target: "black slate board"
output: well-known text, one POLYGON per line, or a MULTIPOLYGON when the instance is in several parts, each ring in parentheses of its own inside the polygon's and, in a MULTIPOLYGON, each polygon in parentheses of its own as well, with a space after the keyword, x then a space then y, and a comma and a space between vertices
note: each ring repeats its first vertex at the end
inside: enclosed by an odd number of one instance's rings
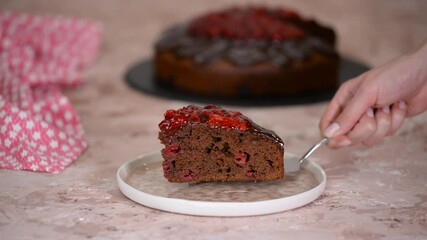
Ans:
MULTIPOLYGON (((149 59, 144 59, 128 69, 125 75, 125 80, 129 86, 144 93, 153 95, 169 99, 180 100, 191 102, 206 104, 232 105, 241 106, 262 106, 285 105, 290 105, 314 103, 330 100, 333 96, 336 90, 337 89, 333 89, 308 95, 293 97, 259 98, 222 98, 206 97, 194 95, 171 88, 162 86, 155 83, 152 70, 152 61, 149 59)), ((369 67, 358 62, 345 58, 343 58, 341 62, 340 73, 340 82, 342 83, 370 69, 369 67)))

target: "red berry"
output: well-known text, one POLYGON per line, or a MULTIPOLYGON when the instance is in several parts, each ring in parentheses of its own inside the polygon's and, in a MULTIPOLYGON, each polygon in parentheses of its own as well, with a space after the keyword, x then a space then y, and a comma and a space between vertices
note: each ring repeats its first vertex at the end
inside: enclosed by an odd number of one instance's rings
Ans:
POLYGON ((222 37, 230 39, 238 39, 242 40, 249 39, 261 39, 281 41, 289 39, 301 38, 304 37, 304 33, 291 22, 300 21, 300 18, 298 14, 290 10, 284 9, 268 9, 264 7, 240 9, 235 8, 219 12, 214 12, 195 19, 190 24, 190 33, 195 36, 201 36, 211 38, 222 37))
POLYGON ((187 169, 187 170, 182 171, 179 175, 179 179, 180 178, 186 181, 190 181, 196 177, 198 175, 192 171, 187 169))
POLYGON ((163 156, 167 158, 174 158, 180 150, 181 150, 179 146, 175 146, 171 145, 172 146, 169 146, 163 149, 162 152, 163 156))
POLYGON ((162 164, 163 171, 164 173, 170 170, 170 164, 171 166, 170 162, 164 161, 162 164))
POLYGON ((248 171, 247 171, 245 175, 250 178, 254 178, 255 176, 255 172, 256 174, 255 170, 250 170, 248 171))
POLYGON ((235 161, 237 165, 242 166, 246 165, 246 163, 247 163, 249 159, 249 155, 246 153, 242 152, 238 151, 240 152, 235 156, 235 161))
POLYGON ((164 116, 166 117, 164 118, 169 118, 173 117, 176 113, 176 110, 167 110, 164 116))

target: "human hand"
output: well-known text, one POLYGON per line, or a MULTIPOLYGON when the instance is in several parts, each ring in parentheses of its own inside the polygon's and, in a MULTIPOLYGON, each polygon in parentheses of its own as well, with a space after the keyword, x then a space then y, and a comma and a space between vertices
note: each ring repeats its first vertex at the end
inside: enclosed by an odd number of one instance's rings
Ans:
POLYGON ((427 43, 422 48, 415 52, 401 57, 383 66, 371 70, 357 77, 346 82, 340 87, 324 113, 320 122, 320 129, 323 135, 330 138, 328 145, 333 148, 338 148, 357 144, 361 143, 367 146, 371 146, 377 143, 386 136, 394 134, 402 125, 405 117, 420 114, 427 109, 427 43))

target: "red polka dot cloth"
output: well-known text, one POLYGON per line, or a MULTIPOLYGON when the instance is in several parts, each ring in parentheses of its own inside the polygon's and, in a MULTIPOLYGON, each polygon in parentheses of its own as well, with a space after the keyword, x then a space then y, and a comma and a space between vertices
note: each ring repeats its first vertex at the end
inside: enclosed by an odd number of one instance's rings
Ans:
POLYGON ((10 13, 0 13, 0 168, 46 172, 61 172, 81 155, 87 146, 84 131, 77 115, 68 99, 62 93, 62 89, 77 86, 83 82, 82 69, 93 61, 99 50, 102 31, 99 25, 93 22, 69 18, 10 13))

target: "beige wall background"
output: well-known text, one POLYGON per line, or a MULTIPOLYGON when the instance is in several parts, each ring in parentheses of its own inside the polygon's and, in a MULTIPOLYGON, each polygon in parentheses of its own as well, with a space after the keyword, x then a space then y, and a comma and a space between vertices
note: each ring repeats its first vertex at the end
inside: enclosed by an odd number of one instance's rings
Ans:
POLYGON ((75 0, 71 1, 43 0, 32 1, 26 0, 1 0, 0 9, 22 12, 28 12, 82 17, 97 20, 103 23, 105 28, 105 53, 114 58, 120 59, 120 63, 126 63, 136 60, 142 56, 150 55, 152 51, 151 46, 156 37, 163 28, 172 23, 179 21, 184 21, 198 14, 211 10, 236 5, 254 5, 284 6, 296 9, 305 16, 316 19, 335 28, 339 37, 338 47, 341 53, 354 59, 359 60, 372 66, 376 66, 418 46, 427 39, 427 1, 419 0, 410 0, 406 1, 396 0, 360 0, 356 1, 348 0, 324 0, 320 1, 304 0, 271 0, 267 1, 257 0, 219 0, 215 1, 203 0, 182 0, 178 1, 166 0, 149 1, 145 0, 75 0))

